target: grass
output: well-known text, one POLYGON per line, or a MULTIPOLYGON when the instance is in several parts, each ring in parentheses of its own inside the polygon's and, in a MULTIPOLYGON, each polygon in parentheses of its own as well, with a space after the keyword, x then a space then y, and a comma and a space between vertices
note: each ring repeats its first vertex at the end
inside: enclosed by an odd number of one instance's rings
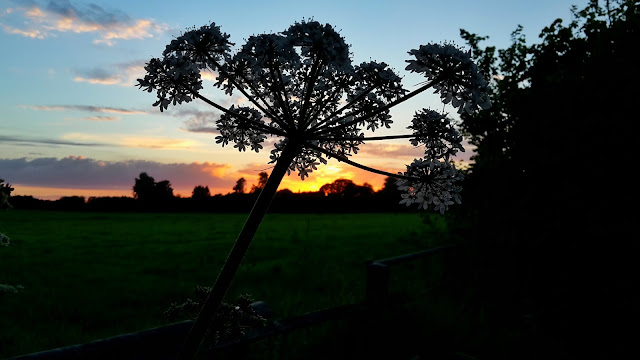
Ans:
MULTIPOLYGON (((211 285, 246 218, 246 214, 128 213, 78 213, 11 210, 0 214, 0 230, 11 238, 11 246, 0 248, 0 283, 25 286, 19 293, 0 296, 0 358, 80 343, 165 324, 162 314, 170 302, 181 301, 191 295, 195 285, 211 285)), ((268 214, 263 222, 227 296, 229 300, 244 292, 270 304, 276 317, 283 318, 322 308, 361 301, 364 294, 364 262, 369 259, 383 258, 423 249, 433 244, 423 232, 428 231, 419 214, 268 214)))

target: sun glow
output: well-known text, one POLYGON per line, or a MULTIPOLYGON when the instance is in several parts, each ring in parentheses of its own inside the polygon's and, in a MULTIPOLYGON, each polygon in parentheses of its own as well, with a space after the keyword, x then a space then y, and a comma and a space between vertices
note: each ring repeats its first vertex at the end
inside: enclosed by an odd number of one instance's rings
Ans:
POLYGON ((374 174, 343 164, 331 164, 319 166, 317 170, 313 171, 308 178, 303 181, 299 177, 294 174, 284 177, 279 189, 288 189, 294 192, 313 192, 318 191, 323 185, 331 183, 338 179, 348 179, 359 185, 366 183, 370 184, 375 191, 380 190, 383 186, 385 177, 380 175, 374 174))

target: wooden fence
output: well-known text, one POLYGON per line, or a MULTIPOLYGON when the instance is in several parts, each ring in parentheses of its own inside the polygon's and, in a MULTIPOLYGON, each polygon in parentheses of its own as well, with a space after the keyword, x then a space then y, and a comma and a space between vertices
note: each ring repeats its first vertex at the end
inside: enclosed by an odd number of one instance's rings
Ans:
MULTIPOLYGON (((431 256, 453 248, 455 246, 443 246, 422 251, 384 259, 366 262, 366 287, 365 298, 362 303, 344 305, 327 309, 318 310, 289 319, 274 321, 261 329, 255 329, 247 332, 243 338, 234 341, 222 342, 199 352, 203 355, 212 355, 221 351, 245 346, 250 343, 273 336, 286 334, 295 330, 335 319, 341 319, 383 306, 389 298, 390 267, 431 256)), ((159 327, 99 340, 83 344, 70 346, 14 357, 6 360, 69 360, 92 359, 98 360, 109 359, 134 360, 168 360, 176 358, 181 345, 191 327, 193 320, 188 320, 159 327)), ((267 304, 259 301, 251 305, 258 314, 267 317, 271 311, 267 304)))

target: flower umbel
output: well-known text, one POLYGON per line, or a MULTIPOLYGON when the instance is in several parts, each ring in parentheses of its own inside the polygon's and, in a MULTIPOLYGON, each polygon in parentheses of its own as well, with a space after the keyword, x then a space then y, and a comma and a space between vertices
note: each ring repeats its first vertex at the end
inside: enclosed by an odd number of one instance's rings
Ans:
POLYGON ((465 52, 451 43, 433 44, 422 45, 417 49, 410 50, 409 54, 414 56, 415 60, 406 60, 409 64, 405 70, 421 73, 429 80, 439 79, 439 83, 434 85, 435 93, 439 93, 443 104, 450 104, 457 108, 459 113, 466 111, 470 113, 477 108, 486 109, 491 105, 488 95, 488 83, 484 78, 471 58, 471 50, 465 52))
POLYGON ((459 193, 462 189, 457 183, 463 179, 463 175, 459 173, 452 163, 441 161, 434 161, 426 159, 415 159, 411 165, 407 165, 407 171, 399 174, 407 177, 396 182, 400 191, 407 191, 401 195, 402 199, 400 203, 409 206, 414 203, 424 209, 428 209, 429 205, 434 204, 434 210, 443 214, 454 202, 460 204, 461 202, 459 193), (416 180, 410 180, 406 178, 412 178, 416 180))

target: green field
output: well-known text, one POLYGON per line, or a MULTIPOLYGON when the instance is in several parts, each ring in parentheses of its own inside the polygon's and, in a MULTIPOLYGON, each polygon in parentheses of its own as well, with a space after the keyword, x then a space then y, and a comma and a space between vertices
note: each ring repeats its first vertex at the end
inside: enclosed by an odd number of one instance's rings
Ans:
MULTIPOLYGON (((211 286, 247 214, 157 213, 79 213, 13 210, 0 213, 0 231, 12 239, 9 247, 0 247, 0 284, 21 285, 25 288, 16 294, 2 294, 0 301, 0 358, 80 343, 165 324, 162 313, 171 302, 180 301, 191 295, 196 284, 211 286)), ((271 214, 267 215, 260 228, 227 297, 231 300, 243 292, 271 304, 276 318, 283 318, 322 308, 361 301, 364 293, 365 260, 387 257, 423 249, 433 245, 438 239, 418 214, 271 214)))

